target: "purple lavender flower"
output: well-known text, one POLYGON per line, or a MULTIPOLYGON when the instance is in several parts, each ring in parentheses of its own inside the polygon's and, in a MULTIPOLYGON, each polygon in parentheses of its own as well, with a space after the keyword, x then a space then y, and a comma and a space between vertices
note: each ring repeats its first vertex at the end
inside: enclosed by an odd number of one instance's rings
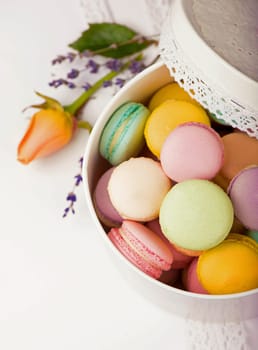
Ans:
POLYGON ((69 52, 66 57, 70 63, 73 62, 76 57, 76 53, 70 52, 69 52))
POLYGON ((85 82, 82 86, 82 88, 86 91, 90 89, 91 88, 91 84, 87 82, 85 82))
POLYGON ((79 174, 74 177, 76 179, 75 186, 79 186, 79 185, 82 181, 83 179, 81 174, 79 174))
POLYGON ((62 63, 66 58, 66 56, 60 55, 59 54, 56 58, 51 61, 52 66, 53 65, 56 65, 58 63, 62 63))
POLYGON ((66 217, 70 211, 74 214, 75 214, 74 205, 77 200, 77 197, 75 193, 75 188, 79 186, 81 183, 83 179, 82 178, 82 169, 83 157, 80 157, 79 162, 80 173, 75 176, 74 175, 75 181, 72 191, 68 193, 66 199, 69 203, 69 204, 64 210, 63 217, 66 217))
POLYGON ((66 60, 68 60, 70 63, 73 62, 77 55, 76 53, 70 52, 65 56, 63 55, 58 55, 56 58, 51 61, 52 65, 55 65, 59 63, 59 64, 66 60))
POLYGON ((92 59, 90 59, 87 64, 86 67, 90 69, 90 73, 97 73, 99 69, 99 64, 95 61, 92 59))
POLYGON ((114 71, 118 72, 121 68, 122 64, 121 61, 117 60, 118 59, 114 59, 112 60, 108 60, 105 65, 106 67, 112 71, 114 71))
POLYGON ((130 70, 132 74, 136 74, 142 71, 145 67, 143 63, 139 61, 133 60, 130 65, 129 67, 129 71, 130 70))
POLYGON ((67 86, 71 89, 73 89, 77 86, 72 82, 68 82, 67 86))
POLYGON ((102 85, 104 88, 108 87, 112 85, 112 81, 108 80, 105 80, 102 85))
POLYGON ((68 71, 67 78, 72 79, 74 79, 78 77, 80 73, 80 71, 76 69, 72 68, 70 71, 69 73, 68 71))
POLYGON ((66 207, 64 210, 63 218, 66 217, 70 209, 70 207, 66 207))
POLYGON ((123 87, 126 81, 125 79, 120 78, 116 78, 115 83, 115 85, 119 86, 121 89, 123 87))
POLYGON ((67 195, 66 200, 73 202, 75 202, 77 199, 75 193, 71 192, 67 195))
POLYGON ((57 88, 62 85, 67 85, 68 83, 67 81, 61 78, 62 79, 56 79, 50 82, 49 81, 49 86, 56 88, 57 88))

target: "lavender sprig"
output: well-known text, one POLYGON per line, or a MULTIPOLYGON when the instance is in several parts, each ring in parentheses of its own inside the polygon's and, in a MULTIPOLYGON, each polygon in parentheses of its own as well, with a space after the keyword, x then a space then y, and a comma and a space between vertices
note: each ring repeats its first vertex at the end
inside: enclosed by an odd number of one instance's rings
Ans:
POLYGON ((74 61, 77 56, 77 54, 73 52, 68 52, 67 55, 59 55, 54 59, 53 59, 51 63, 53 64, 51 65, 54 65, 62 63, 67 60, 67 61, 71 62, 70 63, 74 61))
MULTIPOLYGON (((74 115, 100 88, 105 88, 112 86, 116 89, 122 88, 126 82, 151 64, 145 65, 145 57, 143 51, 139 54, 128 57, 126 61, 122 58, 109 58, 104 61, 98 61, 94 56, 98 55, 101 52, 92 52, 88 50, 81 53, 69 53, 66 55, 59 55, 56 59, 52 61, 52 65, 61 64, 64 62, 73 63, 77 57, 81 65, 81 69, 75 68, 70 66, 70 67, 65 79, 62 78, 54 80, 48 84, 55 88, 63 85, 69 88, 80 88, 85 91, 72 103, 68 106, 64 106, 66 111, 74 115), (79 84, 77 79, 83 74, 94 74, 99 73, 101 67, 110 71, 93 83, 86 81, 79 84), (121 76, 119 75, 124 72, 126 73, 121 76)), ((83 159, 82 156, 79 160, 79 172, 74 177, 74 184, 72 189, 66 196, 67 205, 63 213, 63 218, 67 217, 69 213, 75 214, 75 204, 77 200, 76 190, 82 182, 82 163, 83 159)), ((85 121, 78 121, 76 126, 81 127, 80 123, 85 121)), ((87 124, 85 128, 89 130, 89 126, 87 124)), ((141 41, 141 38, 136 39, 141 41)), ((98 51, 103 51, 102 49, 98 51)))
POLYGON ((74 207, 76 200, 77 202, 77 197, 75 193, 75 189, 82 183, 82 171, 83 157, 80 157, 79 162, 79 172, 78 174, 74 176, 75 181, 71 193, 70 191, 66 197, 67 202, 68 200, 68 206, 64 209, 63 218, 67 216, 69 212, 72 212, 72 214, 75 214, 75 210, 74 207))

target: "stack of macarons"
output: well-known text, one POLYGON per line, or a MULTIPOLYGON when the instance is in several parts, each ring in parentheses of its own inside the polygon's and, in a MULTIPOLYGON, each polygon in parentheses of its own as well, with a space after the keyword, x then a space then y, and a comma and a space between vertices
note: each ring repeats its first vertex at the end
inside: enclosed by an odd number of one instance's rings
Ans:
POLYGON ((93 194, 93 199, 97 215, 104 227, 110 240, 123 256, 144 273, 169 285, 195 293, 216 294, 236 293, 258 288, 258 140, 213 120, 210 114, 182 89, 178 84, 173 82, 156 91, 147 105, 130 101, 120 106, 110 117, 103 130, 100 138, 99 149, 100 155, 109 162, 110 166, 99 178, 93 194))

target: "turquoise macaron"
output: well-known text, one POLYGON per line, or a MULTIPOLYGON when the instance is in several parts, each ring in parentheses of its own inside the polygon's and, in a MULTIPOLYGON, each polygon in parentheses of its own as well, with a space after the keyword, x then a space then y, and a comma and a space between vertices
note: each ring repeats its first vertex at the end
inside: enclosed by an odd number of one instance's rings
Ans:
POLYGON ((138 155, 144 145, 144 127, 150 112, 143 104, 135 102, 126 102, 116 109, 107 122, 101 134, 99 148, 100 153, 111 165, 117 165, 130 158, 138 155))

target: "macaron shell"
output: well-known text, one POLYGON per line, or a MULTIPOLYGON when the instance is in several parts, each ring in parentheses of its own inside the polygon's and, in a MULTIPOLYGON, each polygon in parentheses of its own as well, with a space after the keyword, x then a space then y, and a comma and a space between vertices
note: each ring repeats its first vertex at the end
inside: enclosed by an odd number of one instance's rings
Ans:
POLYGON ((247 231, 247 236, 253 239, 258 243, 258 231, 250 230, 247 231))
POLYGON ((142 157, 132 158, 118 165, 112 173, 108 186, 108 191, 112 204, 123 218, 142 222, 149 221, 158 217, 160 205, 165 195, 171 187, 171 180, 166 176, 161 167, 159 162, 153 160, 153 159, 142 157))
POLYGON ((110 239, 116 248, 121 252, 124 257, 128 259, 131 263, 137 267, 143 272, 155 279, 157 279, 161 276, 162 272, 162 270, 150 264, 133 249, 132 249, 122 237, 119 232, 119 228, 112 228, 108 234, 109 239, 110 239))
POLYGON ((152 112, 148 118, 145 126, 144 133, 145 139, 148 146, 152 153, 159 158, 160 156, 161 149, 165 140, 171 131, 175 129, 179 125, 186 122, 198 122, 203 123, 210 126, 210 121, 206 113, 203 108, 197 106, 185 101, 167 100, 157 107, 152 112))
POLYGON ((168 240, 164 235, 161 230, 160 224, 158 219, 156 219, 146 223, 146 226, 149 228, 158 235, 161 239, 165 241, 165 242, 168 246, 173 256, 172 268, 175 270, 184 268, 192 261, 193 257, 188 254, 183 254, 185 253, 181 252, 170 242, 168 240))
POLYGON ((244 133, 240 132, 233 132, 222 137, 223 145, 224 143, 225 161, 220 171, 220 175, 224 178, 230 180, 240 171, 245 168, 251 165, 258 165, 258 139, 251 137, 244 133))
POLYGON ((198 277, 201 283, 208 292, 212 294, 226 294, 242 292, 258 288, 258 245, 246 240, 246 236, 239 238, 240 234, 234 234, 217 246, 204 252, 199 258, 197 268, 198 277))
POLYGON ((124 220, 122 225, 120 229, 120 233, 123 238, 127 243, 130 246, 141 256, 147 261, 154 266, 163 270, 169 270, 173 261, 173 256, 169 249, 167 244, 159 237, 147 227, 139 223, 127 220, 124 220))
POLYGON ((201 294, 208 294, 207 290, 205 290, 200 282, 198 277, 197 274, 197 270, 198 258, 194 258, 190 264, 183 272, 183 283, 187 291, 193 292, 201 294))
POLYGON ((175 250, 176 250, 182 254, 186 255, 185 256, 193 257, 197 257, 204 251, 200 250, 192 250, 180 247, 174 244, 175 250))
POLYGON ((210 127, 205 124, 190 122, 181 124, 177 127, 169 134, 164 143, 161 150, 160 159, 163 170, 173 181, 180 182, 189 179, 212 179, 219 171, 223 164, 224 156, 224 149, 222 141, 219 135, 210 127))
POLYGON ((246 235, 237 233, 233 232, 235 233, 230 233, 227 238, 227 240, 235 241, 240 242, 248 246, 258 254, 258 245, 256 241, 246 235))
POLYGON ((133 102, 127 102, 121 106, 114 112, 105 126, 101 135, 99 148, 102 156, 109 161, 112 165, 116 165, 129 158, 138 155, 144 144, 144 136, 143 134, 146 121, 150 111, 142 104, 133 102))
POLYGON ((108 227, 120 226, 122 222, 122 218, 121 217, 111 203, 109 195, 107 190, 107 186, 112 173, 114 169, 114 166, 105 172, 100 178, 97 184, 93 194, 93 200, 96 212, 101 222, 108 227))
POLYGON ((236 217, 240 220, 246 228, 253 230, 258 230, 258 166, 254 166, 242 170, 232 179, 228 188, 228 193, 230 197, 233 204, 236 217))
POLYGON ((175 284, 179 277, 180 273, 181 272, 177 269, 175 269, 171 268, 171 269, 167 271, 163 271, 161 276, 159 277, 159 281, 172 286, 175 284))
POLYGON ((192 250, 205 250, 215 246, 225 239, 230 231, 233 222, 234 214, 232 204, 226 193, 217 185, 207 180, 194 179, 181 182, 173 186, 171 190, 166 195, 161 205, 159 218, 162 231, 169 241, 180 247, 192 250))
POLYGON ((200 106, 198 102, 192 98, 191 97, 188 93, 175 82, 166 85, 161 88, 156 92, 155 92, 150 101, 148 107, 151 111, 167 100, 171 99, 174 100, 180 100, 189 102, 197 106, 200 106))

